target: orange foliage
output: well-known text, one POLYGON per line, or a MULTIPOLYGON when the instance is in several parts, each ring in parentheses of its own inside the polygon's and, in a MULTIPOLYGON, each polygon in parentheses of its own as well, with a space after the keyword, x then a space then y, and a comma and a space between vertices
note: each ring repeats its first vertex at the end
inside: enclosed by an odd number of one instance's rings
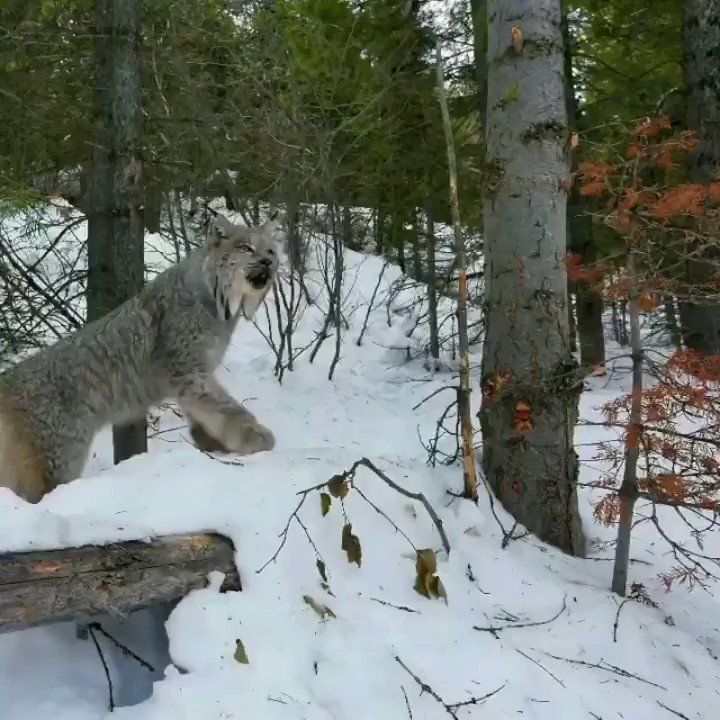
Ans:
POLYGON ((666 366, 668 371, 684 373, 704 382, 711 382, 720 380, 720 355, 706 356, 702 356, 699 352, 689 349, 675 351, 669 358, 666 366))
POLYGON ((586 184, 582 184, 579 191, 582 196, 591 197, 597 197, 602 195, 606 189, 604 182, 600 181, 592 181, 586 184))
POLYGON ((639 309, 643 312, 652 312, 657 306, 657 302, 655 297, 652 294, 646 293, 638 296, 638 305, 639 309))
POLYGON ((574 282, 583 281, 590 283, 597 283, 603 278, 604 274, 611 269, 610 264, 599 262, 584 266, 581 263, 582 259, 581 255, 574 253, 568 253, 565 260, 566 270, 569 278, 574 282))
POLYGON ((660 499, 666 500, 675 503, 681 503, 686 499, 687 493, 687 487, 683 478, 677 474, 669 473, 662 473, 646 479, 644 483, 650 491, 660 499))
POLYGON ((613 493, 605 496, 595 505, 593 513, 595 520, 607 526, 615 524, 619 518, 620 506, 620 500, 618 496, 613 493))
POLYGON ((651 137, 657 135, 661 130, 670 128, 671 126, 670 118, 667 116, 663 116, 655 118, 646 117, 634 128, 633 133, 636 135, 643 137, 651 137))
POLYGON ((703 211, 702 203, 707 193, 707 186, 696 184, 686 184, 673 187, 660 194, 652 209, 656 216, 662 218, 668 218, 681 215, 700 215, 703 211))

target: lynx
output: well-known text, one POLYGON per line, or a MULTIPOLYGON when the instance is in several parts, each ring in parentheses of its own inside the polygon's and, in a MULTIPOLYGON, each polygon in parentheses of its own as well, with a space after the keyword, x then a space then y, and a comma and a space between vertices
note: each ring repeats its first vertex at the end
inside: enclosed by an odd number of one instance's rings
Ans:
POLYGON ((94 436, 105 425, 126 423, 144 417, 148 407, 169 398, 176 401, 186 416, 193 442, 203 450, 250 454, 273 449, 275 436, 221 386, 214 376, 240 318, 251 320, 273 282, 278 266, 278 254, 284 221, 275 212, 263 226, 254 229, 236 225, 220 215, 211 220, 205 244, 177 264, 160 273, 136 295, 110 313, 0 373, 0 483, 33 504, 57 486, 75 480, 83 470, 94 436))

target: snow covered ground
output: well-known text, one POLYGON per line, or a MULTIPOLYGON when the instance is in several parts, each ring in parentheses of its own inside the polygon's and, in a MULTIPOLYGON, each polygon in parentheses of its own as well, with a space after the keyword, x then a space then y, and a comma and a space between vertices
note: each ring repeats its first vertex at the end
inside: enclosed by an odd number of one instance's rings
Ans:
MULTIPOLYGON (((429 439, 452 394, 443 391, 414 410, 423 398, 453 382, 452 371, 430 375, 420 359, 405 363, 406 330, 416 323, 412 315, 388 314, 383 303, 373 312, 361 347, 355 345, 383 261, 347 253, 347 330, 334 380, 327 380, 334 339, 328 339, 311 365, 305 353, 279 385, 273 373, 274 357, 260 332, 250 324, 241 324, 218 377, 278 436, 277 448, 230 464, 193 448, 181 417, 164 410, 148 454, 112 467, 109 433, 100 435, 84 477, 51 493, 34 507, 0 488, 0 550, 27 550, 142 538, 175 532, 218 531, 233 539, 244 590, 238 593, 218 593, 219 578, 182 600, 166 622, 170 648, 163 648, 162 627, 146 612, 116 630, 140 655, 161 665, 154 677, 99 638, 109 659, 119 706, 111 716, 124 720, 433 720, 447 717, 538 720, 716 718, 720 705, 720 606, 712 593, 679 587, 666 594, 658 575, 673 565, 664 542, 645 525, 633 536, 631 582, 642 582, 658 608, 631 601, 623 607, 614 641, 618 600, 610 593, 611 554, 601 548, 616 532, 593 522, 591 492, 581 490, 580 505, 593 559, 572 559, 528 536, 501 548, 502 535, 483 492, 478 507, 450 495, 461 488, 458 466, 429 468, 420 438, 429 439), (440 536, 421 505, 394 492, 364 467, 357 470, 356 487, 388 517, 384 517, 354 489, 323 516, 318 492, 310 493, 274 562, 281 534, 299 501, 298 492, 329 479, 365 456, 406 489, 424 493, 443 521, 452 551, 438 554, 437 572, 447 592, 447 604, 415 593, 415 548, 441 549, 440 536), (347 520, 362 544, 362 565, 350 564, 341 546, 341 531, 347 520), (236 640, 241 640, 250 663, 235 661, 236 640), (327 570, 326 588, 317 568, 318 553, 327 570), (334 613, 322 618, 306 597, 334 613), (483 702, 471 702, 497 690, 483 702)), ((76 637, 72 624, 0 635, 0 720, 95 720, 108 717, 106 680, 93 643, 76 637)), ((627 376, 590 379, 582 400, 581 417, 598 419, 597 406, 618 394, 627 376)), ((586 482, 599 471, 589 444, 609 435, 601 428, 581 427, 576 436, 586 482)), ((322 307, 310 306, 303 316, 295 346, 310 342, 323 323, 322 307)), ((377 298, 382 298, 400 271, 388 268, 377 298)), ((394 299, 396 309, 408 303, 408 293, 394 299)), ((509 528, 511 519, 498 507, 498 518, 509 528)))

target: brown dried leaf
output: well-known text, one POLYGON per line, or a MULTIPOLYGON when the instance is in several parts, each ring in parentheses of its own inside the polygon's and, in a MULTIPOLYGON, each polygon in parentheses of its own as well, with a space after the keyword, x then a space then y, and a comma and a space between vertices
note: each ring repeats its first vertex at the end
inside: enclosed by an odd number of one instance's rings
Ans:
POLYGON ((417 550, 416 559, 416 580, 414 588, 418 593, 428 598, 436 597, 443 599, 447 604, 447 595, 443 585, 436 573, 437 568, 437 564, 435 552, 428 547, 427 549, 417 550))
POLYGON ((322 492, 320 495, 321 510, 322 516, 327 515, 331 507, 332 500, 330 494, 322 492))
POLYGON ((243 644, 240 639, 236 639, 236 649, 234 654, 234 658, 238 663, 245 664, 249 664, 249 660, 243 644))
POLYGON ((349 486, 344 475, 339 474, 332 477, 327 484, 328 491, 332 497, 343 499, 349 493, 349 486))
POLYGON ((360 568, 362 560, 362 551, 360 541, 358 537, 352 533, 352 525, 348 523, 343 527, 342 534, 341 548, 347 553, 348 561, 350 563, 356 563, 360 568))

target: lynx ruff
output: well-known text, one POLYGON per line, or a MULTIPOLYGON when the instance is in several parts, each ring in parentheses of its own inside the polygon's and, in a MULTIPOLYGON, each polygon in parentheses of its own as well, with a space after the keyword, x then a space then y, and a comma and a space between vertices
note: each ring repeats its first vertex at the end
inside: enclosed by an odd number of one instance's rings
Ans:
POLYGON ((150 281, 140 292, 113 311, 0 374, 0 484, 30 502, 38 502, 49 490, 80 477, 96 432, 108 424, 121 424, 144 418, 147 408, 169 398, 177 401, 187 419, 194 443, 203 450, 250 454, 274 448, 274 434, 223 389, 214 376, 240 317, 251 320, 275 278, 284 223, 276 211, 262 227, 251 228, 235 225, 221 215, 211 219, 206 244, 150 281))

